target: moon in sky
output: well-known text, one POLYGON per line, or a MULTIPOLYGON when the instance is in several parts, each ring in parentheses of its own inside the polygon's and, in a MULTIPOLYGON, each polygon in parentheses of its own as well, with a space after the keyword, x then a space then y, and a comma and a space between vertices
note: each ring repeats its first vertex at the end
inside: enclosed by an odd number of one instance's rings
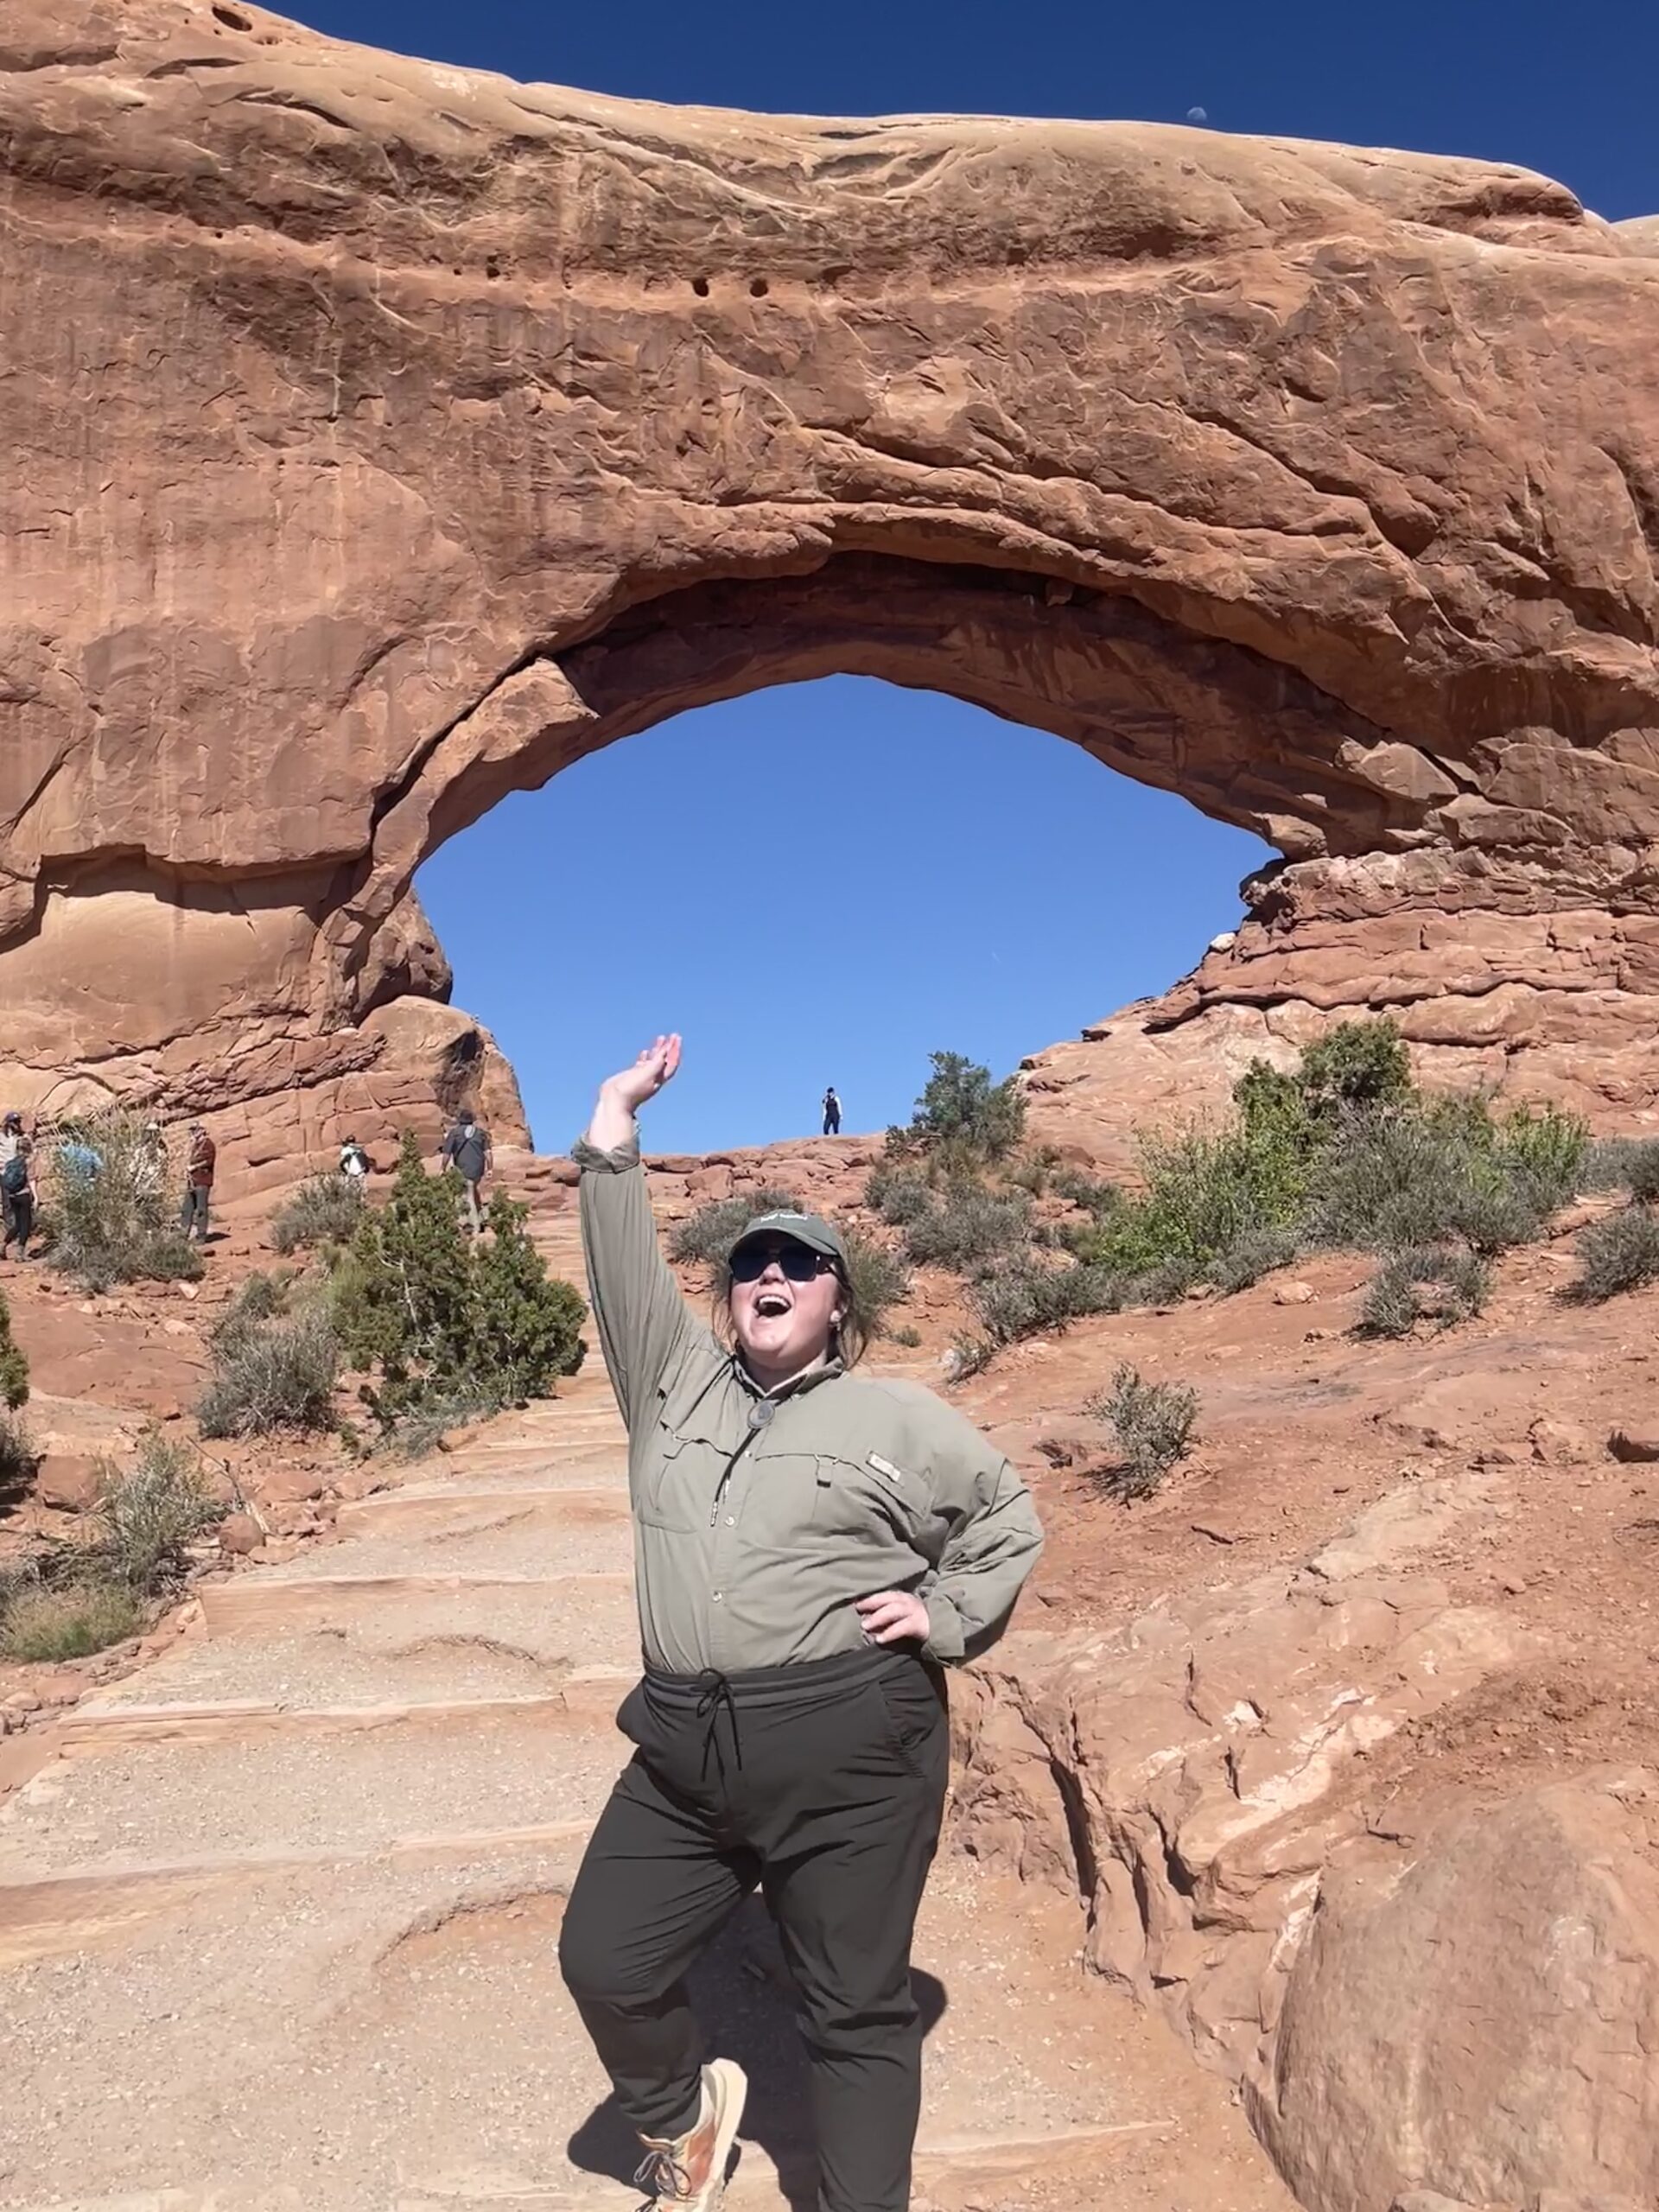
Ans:
POLYGON ((1186 118, 1189 122, 1200 124, 1207 122, 1208 117, 1206 109, 1200 105, 1191 107, 1186 113, 1186 118))

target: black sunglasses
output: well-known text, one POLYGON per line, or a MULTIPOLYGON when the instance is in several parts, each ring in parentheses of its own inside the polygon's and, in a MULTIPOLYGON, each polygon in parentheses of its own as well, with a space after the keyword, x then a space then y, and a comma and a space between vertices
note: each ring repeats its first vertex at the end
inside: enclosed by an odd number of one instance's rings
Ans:
POLYGON ((787 1279, 798 1284, 809 1281, 823 1272, 834 1270, 834 1261, 794 1240, 771 1244, 754 1243, 742 1245, 730 1256, 729 1268, 733 1281, 748 1283, 758 1280, 774 1259, 787 1279))

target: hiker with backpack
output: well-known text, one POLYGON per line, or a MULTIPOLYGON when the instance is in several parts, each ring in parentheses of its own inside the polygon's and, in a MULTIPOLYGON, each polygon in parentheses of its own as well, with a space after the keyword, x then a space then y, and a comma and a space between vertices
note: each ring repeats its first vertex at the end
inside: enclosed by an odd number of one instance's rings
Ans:
POLYGON ((1043 1540, 1027 1491, 1008 1461, 966 1417, 919 1385, 853 1373, 868 1334, 842 1236, 821 1217, 780 1210, 748 1221, 728 1246, 712 1330, 691 1312, 661 1254, 641 1163, 636 1114, 677 1071, 681 1039, 662 1036, 603 1086, 585 1138, 574 1148, 594 1313, 615 1395, 628 1431, 644 1678, 617 1715, 637 1750, 597 1822, 562 1921, 563 1975, 645 2157, 637 2180, 658 2207, 708 2212, 719 2198, 748 2088, 742 2069, 725 2056, 706 2063, 683 1977, 744 1897, 760 1886, 796 1982, 811 2077, 823 2212, 906 2212, 921 2085, 921 2025, 909 1974, 912 1930, 943 1815, 949 1758, 944 1669, 987 1649, 1004 1630, 1043 1540))
POLYGON ((21 1114, 8 1112, 0 1128, 0 1211, 3 1233, 0 1237, 0 1261, 7 1257, 13 1240, 17 1243, 19 1260, 27 1261, 29 1256, 28 1247, 34 1226, 36 1197, 32 1168, 32 1148, 24 1132, 21 1114))
POLYGON ((480 1185, 493 1164, 493 1149, 488 1131, 468 1109, 462 1109, 440 1146, 439 1157, 447 1167, 459 1174, 462 1181, 468 1227, 474 1235, 482 1231, 484 1217, 480 1198, 480 1185))
POLYGON ((205 1244, 209 1236, 211 1198, 216 1167, 216 1145, 202 1124, 194 1122, 189 1126, 186 1187, 181 1213, 181 1229, 186 1238, 205 1244))
POLYGON ((826 1090, 823 1102, 823 1135, 839 1135, 842 1122, 842 1105, 835 1088, 832 1084, 826 1090))
POLYGON ((338 1164, 340 1175, 359 1191, 372 1172, 372 1163, 365 1150, 354 1137, 349 1136, 341 1143, 338 1164))

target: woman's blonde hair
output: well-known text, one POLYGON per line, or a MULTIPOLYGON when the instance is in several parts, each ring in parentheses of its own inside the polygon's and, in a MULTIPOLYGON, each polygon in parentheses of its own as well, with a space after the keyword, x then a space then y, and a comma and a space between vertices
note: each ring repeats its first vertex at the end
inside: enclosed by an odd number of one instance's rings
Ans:
MULTIPOLYGON (((838 1263, 830 1262, 842 1293, 841 1319, 832 1330, 831 1351, 849 1372, 863 1357, 870 1341, 871 1331, 855 1277, 838 1263)), ((731 1317, 732 1280, 728 1263, 721 1260, 714 1269, 711 1322, 717 1339, 729 1350, 735 1349, 735 1337, 731 1317)))

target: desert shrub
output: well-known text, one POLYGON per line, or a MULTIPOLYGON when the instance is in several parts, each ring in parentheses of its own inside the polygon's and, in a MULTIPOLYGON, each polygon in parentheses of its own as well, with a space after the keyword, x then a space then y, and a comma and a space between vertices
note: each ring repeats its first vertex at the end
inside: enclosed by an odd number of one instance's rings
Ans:
POLYGON ((146 1608, 131 1589, 107 1582, 86 1580, 55 1586, 37 1583, 0 1599, 0 1658, 16 1663, 59 1662, 90 1655, 142 1633, 146 1624, 146 1608))
POLYGON ((1370 1283, 1356 1325, 1357 1333, 1377 1338, 1400 1338, 1408 1334, 1421 1319, 1431 1317, 1447 1327, 1481 1312, 1490 1290, 1490 1268, 1477 1252, 1437 1246, 1412 1246, 1390 1253, 1370 1283))
POLYGON ((133 1464, 124 1471, 105 1462, 93 1511, 99 1534, 83 1559, 81 1573, 140 1597, 153 1596, 175 1586, 187 1572, 188 1547, 224 1516, 226 1508, 209 1490, 199 1459, 186 1443, 169 1440, 153 1428, 140 1438, 133 1464))
POLYGON ((1328 1118, 1347 1109, 1366 1109, 1398 1104, 1406 1099, 1413 1087, 1408 1052, 1396 1024, 1388 1016, 1340 1023, 1303 1051, 1294 1080, 1312 1115, 1328 1118))
POLYGON ((677 1262, 722 1266, 731 1245, 751 1220, 772 1211, 804 1211, 800 1200, 792 1193, 770 1185, 704 1205, 675 1229, 670 1240, 670 1256, 677 1262))
POLYGON ((13 1408, 0 1412, 0 1500, 22 1491, 32 1480, 41 1456, 31 1433, 13 1408))
POLYGON ((329 1314, 325 1306, 317 1303, 291 1317, 244 1321, 215 1338, 213 1370, 195 1408, 203 1435, 213 1437, 247 1437, 288 1430, 310 1433, 334 1426, 334 1395, 340 1372, 340 1350, 329 1314))
POLYGON ((301 1249, 350 1242, 360 1220, 364 1200, 359 1183, 340 1174, 324 1174, 306 1180, 273 1217, 270 1227, 270 1243, 279 1254, 286 1255, 301 1249))
POLYGON ((200 1254, 178 1230, 167 1160, 149 1134, 145 1116, 125 1109, 110 1108, 83 1117, 61 1130, 62 1138, 97 1156, 96 1171, 66 1157, 61 1144, 49 1145, 41 1166, 51 1230, 47 1255, 52 1267, 71 1275, 88 1292, 104 1292, 116 1283, 143 1280, 194 1280, 203 1273, 200 1254))
MULTIPOLYGON (((12 1336, 10 1306, 3 1296, 0 1296, 0 1402, 13 1411, 26 1402, 29 1394, 29 1370, 26 1357, 12 1336)), ((0 1470, 0 1481, 3 1481, 3 1470, 0 1470)))
POLYGON ((868 1237, 851 1230, 845 1235, 849 1274, 857 1307, 872 1342, 890 1333, 885 1319, 892 1307, 901 1303, 910 1295, 911 1280, 900 1256, 868 1237))
POLYGON ((470 1238, 461 1230, 458 1178, 427 1175, 416 1139, 405 1133, 391 1197, 384 1206, 365 1210, 350 1247, 333 1274, 331 1299, 334 1323, 345 1359, 372 1377, 363 1388, 364 1400, 385 1428, 438 1405, 464 1404, 474 1412, 550 1393, 557 1376, 575 1373, 584 1352, 579 1332, 588 1309, 573 1287, 553 1278, 524 1230, 528 1210, 502 1195, 490 1201, 487 1238, 470 1238))
POLYGON ((932 1072, 916 1103, 910 1124, 888 1132, 890 1151, 899 1155, 912 1150, 945 1162, 957 1173, 1000 1162, 1018 1148, 1025 1129, 1026 1105, 1014 1077, 994 1084, 988 1069, 958 1053, 944 1052, 930 1054, 932 1072))
POLYGON ((216 1354, 229 1357, 259 1328, 287 1310, 292 1287, 292 1277, 256 1270, 240 1285, 209 1333, 209 1344, 216 1354))
POLYGON ((896 1166, 883 1161, 872 1170, 866 1185, 865 1204, 891 1226, 904 1226, 928 1213, 933 1205, 933 1192, 926 1176, 913 1168, 896 1166))
POLYGON ((1043 1146, 1027 1150, 1005 1169, 1006 1180, 1011 1185, 1024 1190, 1033 1198, 1043 1196, 1049 1188, 1058 1164, 1059 1155, 1052 1147, 1043 1146))
POLYGON ((1598 1302, 1659 1280, 1659 1220, 1642 1204, 1634 1204, 1581 1230, 1574 1244, 1580 1268, 1580 1278, 1570 1287, 1568 1295, 1581 1303, 1598 1302))
POLYGON ((1489 1256, 1534 1238, 1562 1197, 1549 1149, 1554 1136, 1539 1139, 1533 1122, 1511 1143, 1511 1121, 1496 1122, 1482 1099, 1436 1100, 1413 1112, 1357 1120, 1339 1133, 1321 1165, 1313 1215, 1313 1233, 1323 1243, 1383 1251, 1460 1242, 1489 1256))
POLYGON ((947 1380, 953 1382, 964 1381, 983 1371, 994 1358, 997 1347, 988 1338, 962 1333, 954 1338, 948 1353, 947 1380))
POLYGON ((1300 1241, 1294 1230, 1287 1227, 1263 1225, 1245 1231, 1216 1259, 1210 1274, 1217 1289, 1224 1294, 1231 1294, 1249 1287, 1267 1275, 1293 1263, 1301 1249, 1300 1241))
MULTIPOLYGON (((1546 1215, 1566 1205, 1582 1187, 1590 1141, 1587 1126, 1581 1119, 1548 1105, 1535 1109, 1522 1103, 1495 1124, 1494 1152, 1505 1177, 1522 1182, 1537 1198, 1546 1215)), ((1652 1195, 1659 1196, 1659 1146, 1648 1166, 1652 1178, 1652 1195)))
POLYGON ((496 1414, 505 1402, 498 1398, 484 1398, 462 1392, 451 1395, 431 1395, 383 1427, 378 1446, 382 1452, 404 1462, 420 1460, 437 1450, 448 1433, 496 1414))
POLYGON ((984 1338, 995 1348, 1091 1314, 1119 1311, 1126 1301, 1126 1287, 1122 1279, 1104 1269, 1077 1262, 1053 1267, 1027 1258, 1013 1258, 979 1276, 969 1295, 984 1338))
POLYGON ((1105 1421, 1114 1431, 1122 1462, 1109 1478, 1109 1487, 1127 1498, 1152 1495, 1189 1448, 1198 1402, 1195 1390, 1183 1385, 1147 1382, 1134 1366, 1125 1363, 1116 1370, 1110 1389, 1086 1401, 1084 1410, 1090 1417, 1105 1421))
POLYGON ((1659 1198, 1659 1139, 1611 1138, 1588 1145, 1580 1176, 1581 1186, 1592 1189, 1626 1187, 1639 1203, 1649 1204, 1659 1198))
POLYGON ((887 1341, 906 1349, 914 1349, 919 1347, 923 1342, 921 1332, 912 1325, 906 1325, 887 1332, 887 1341))
POLYGON ((905 1226, 905 1249, 913 1263, 938 1265, 969 1274, 1027 1245, 1031 1219, 1031 1202, 1022 1191, 995 1192, 976 1181, 956 1179, 948 1184, 926 1211, 905 1226))
POLYGON ((1051 1186, 1056 1194, 1074 1205, 1098 1217, 1109 1214, 1128 1202, 1128 1195, 1122 1186, 1109 1180, 1090 1178, 1078 1172, 1061 1170, 1053 1176, 1051 1186))
POLYGON ((1304 1177, 1301 1168, 1241 1127, 1214 1133, 1192 1128, 1166 1136, 1146 1136, 1141 1144, 1144 1194, 1112 1208, 1069 1239, 1078 1255, 1123 1274, 1145 1276, 1158 1269, 1174 1268, 1189 1282, 1209 1278, 1219 1262, 1247 1240, 1294 1224, 1302 1205, 1304 1177))

